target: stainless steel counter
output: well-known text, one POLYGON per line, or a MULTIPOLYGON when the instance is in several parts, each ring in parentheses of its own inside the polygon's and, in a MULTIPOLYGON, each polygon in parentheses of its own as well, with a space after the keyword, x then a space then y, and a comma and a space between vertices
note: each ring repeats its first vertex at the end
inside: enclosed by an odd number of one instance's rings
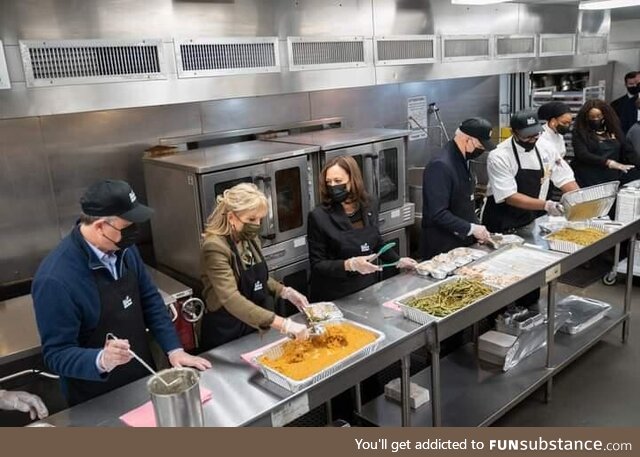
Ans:
MULTIPOLYGON (((214 368, 204 373, 201 385, 213 392, 213 399, 204 406, 206 426, 281 425, 324 403, 337 394, 367 378, 389 364, 401 360, 404 383, 408 386, 408 357, 411 352, 425 345, 430 347, 434 358, 439 361, 439 341, 531 291, 548 284, 551 296, 555 297, 555 282, 557 277, 626 239, 633 239, 640 230, 640 219, 579 252, 562 257, 557 263, 522 280, 463 310, 456 319, 444 320, 439 324, 420 326, 403 318, 401 314, 381 306, 387 301, 429 283, 425 278, 405 273, 387 280, 337 302, 348 318, 385 332, 386 338, 373 354, 355 362, 331 377, 296 394, 292 394, 265 380, 258 371, 243 362, 240 355, 277 339, 280 335, 270 332, 262 338, 253 334, 204 354, 214 364, 214 368)), ((122 426, 117 417, 148 400, 144 379, 53 416, 46 421, 59 426, 122 426)), ((430 376, 433 382, 432 403, 433 418, 436 425, 440 423, 439 363, 435 362, 430 376)), ((534 224, 518 234, 543 249, 548 248, 534 224)), ((631 286, 628 282, 624 310, 614 323, 623 323, 623 337, 627 332, 631 286)), ((554 347, 551 343, 547 352, 547 367, 554 359, 554 347)), ((409 425, 411 418, 407 408, 401 416, 401 424, 409 425)), ((519 401, 526 396, 524 391, 516 396, 514 401, 519 401)), ((552 298, 549 303, 550 312, 554 310, 555 303, 552 298)), ((550 377, 548 391, 550 395, 550 377)))
MULTIPOLYGON (((354 385, 425 344, 424 334, 419 325, 406 320, 399 314, 379 305, 403 291, 408 291, 425 284, 425 280, 411 274, 401 274, 338 302, 347 318, 371 326, 385 333, 385 338, 374 354, 350 365, 335 375, 296 394, 291 393, 264 379, 258 371, 241 360, 241 355, 278 339, 282 336, 272 331, 261 337, 257 334, 252 334, 202 355, 213 362, 213 369, 203 373, 201 386, 213 392, 213 398, 204 405, 205 421, 206 426, 281 425, 322 404, 337 394, 354 385), (291 409, 296 410, 290 416, 284 412, 291 409)), ((144 378, 129 385, 92 400, 49 417, 46 422, 59 426, 123 426, 118 417, 149 400, 144 378)))
POLYGON ((316 145, 325 151, 337 149, 345 147, 374 142, 395 138, 400 138, 409 134, 409 130, 389 129, 375 128, 361 129, 335 128, 290 135, 288 136, 275 138, 269 141, 295 144, 316 145))
POLYGON ((8 363, 40 353, 40 340, 35 321, 32 300, 30 295, 27 295, 4 301, 0 301, 0 366, 8 363))

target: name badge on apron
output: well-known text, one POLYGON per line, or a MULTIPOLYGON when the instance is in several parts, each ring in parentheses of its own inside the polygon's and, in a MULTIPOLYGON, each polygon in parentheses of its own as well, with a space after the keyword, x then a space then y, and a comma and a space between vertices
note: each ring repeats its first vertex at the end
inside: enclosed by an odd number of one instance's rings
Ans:
POLYGON ((368 244, 369 243, 365 243, 360 246, 361 250, 362 253, 366 253, 370 251, 370 248, 368 244))
POLYGON ((133 300, 128 296, 126 296, 122 301, 123 308, 126 309, 130 307, 133 303, 133 300))

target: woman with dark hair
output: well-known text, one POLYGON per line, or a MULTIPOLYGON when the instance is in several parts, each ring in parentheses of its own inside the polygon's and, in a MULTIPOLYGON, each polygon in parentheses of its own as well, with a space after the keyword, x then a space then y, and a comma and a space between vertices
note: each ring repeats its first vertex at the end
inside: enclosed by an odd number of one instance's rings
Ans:
POLYGON ((618 117, 610 105, 599 99, 586 101, 576 116, 572 140, 575 158, 572 163, 577 183, 581 188, 615 180, 627 181, 631 177, 626 175, 635 167, 633 155, 623 135, 618 117))
MULTIPOLYGON (((360 170, 354 158, 350 156, 339 156, 328 161, 321 172, 319 182, 321 202, 308 216, 308 242, 311 271, 310 296, 312 302, 337 299, 365 288, 375 283, 378 279, 377 272, 381 271, 382 267, 373 263, 377 257, 376 252, 384 245, 379 231, 376 205, 368 198, 360 170)), ((391 250, 379 256, 383 264, 392 264, 397 268, 413 268, 417 262, 409 258, 400 258, 395 251, 391 250)))

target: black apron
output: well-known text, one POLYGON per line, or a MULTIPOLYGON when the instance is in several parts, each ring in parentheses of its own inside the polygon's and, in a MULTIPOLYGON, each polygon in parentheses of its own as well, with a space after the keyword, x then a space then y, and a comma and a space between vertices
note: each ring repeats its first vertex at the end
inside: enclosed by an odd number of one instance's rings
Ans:
MULTIPOLYGON (((274 311, 274 299, 267 287, 269 277, 268 268, 264 258, 253 240, 251 242, 255 252, 259 255, 259 262, 245 269, 235 243, 227 236, 227 241, 235 257, 235 266, 238 289, 241 295, 255 304, 270 311, 274 311)), ((254 332, 255 328, 251 327, 234 316, 223 307, 213 312, 207 312, 203 317, 201 331, 201 350, 209 350, 254 332)))
MULTIPOLYGON (((621 175, 621 171, 599 166, 591 165, 575 160, 572 163, 577 184, 582 188, 616 180, 620 180, 621 175)), ((617 140, 612 138, 598 141, 598 148, 597 155, 607 160, 621 161, 621 143, 617 140)))
MULTIPOLYGON (((456 248, 470 246, 475 243, 475 239, 472 235, 468 237, 466 233, 457 235, 441 227, 434 225, 424 225, 421 227, 420 242, 420 252, 422 260, 428 260, 435 256, 449 251, 456 248)), ((462 158, 457 146, 454 152, 457 160, 462 160, 464 168, 466 172, 465 179, 457 183, 450 198, 450 205, 449 209, 452 213, 468 222, 472 223, 476 223, 475 208, 475 196, 476 180, 475 176, 472 172, 466 159, 462 158)))
MULTIPOLYGON (((540 216, 544 214, 544 211, 536 211, 520 209, 503 202, 498 204, 493 197, 488 195, 483 214, 483 223, 490 232, 495 233, 506 233, 527 225, 540 216)), ((540 166, 539 170, 522 169, 515 145, 515 141, 512 138, 512 149, 518 166, 518 170, 515 177, 517 185, 517 192, 538 199, 544 176, 544 167, 537 147, 534 148, 540 166)))
MULTIPOLYGON (((326 277, 319 274, 312 275, 311 286, 311 301, 329 301, 344 297, 377 283, 379 274, 375 273, 363 275, 353 271, 347 278, 341 279, 333 277, 326 277)), ((343 235, 338 240, 339 259, 348 259, 352 257, 366 256, 373 254, 380 238, 378 226, 370 223, 365 213, 367 209, 363 209, 362 217, 364 226, 343 231, 343 235)))
MULTIPOLYGON (((99 291, 101 311, 97 327, 84 341, 79 341, 79 346, 85 348, 104 348, 107 333, 112 333, 119 338, 128 340, 131 348, 135 352, 150 365, 154 366, 146 330, 136 273, 133 268, 126 268, 126 272, 119 279, 112 281, 106 278, 103 269, 94 270, 94 277, 99 291)), ((148 375, 146 369, 138 362, 132 359, 129 363, 117 367, 110 372, 106 381, 91 381, 72 378, 66 378, 68 403, 72 406, 88 400, 130 383, 148 375)), ((128 267, 123 257, 122 261, 128 267)))

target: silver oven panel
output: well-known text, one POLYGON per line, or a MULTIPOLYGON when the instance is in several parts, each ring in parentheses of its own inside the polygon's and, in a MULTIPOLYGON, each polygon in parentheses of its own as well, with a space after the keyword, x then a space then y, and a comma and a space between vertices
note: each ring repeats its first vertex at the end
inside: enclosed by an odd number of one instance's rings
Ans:
POLYGON ((306 234, 299 237, 287 240, 283 242, 263 247, 263 254, 270 270, 274 270, 293 263, 307 257, 308 255, 306 234))
POLYGON ((385 234, 396 229, 413 225, 415 218, 415 205, 412 203, 405 203, 402 207, 379 213, 378 220, 381 233, 385 234))
POLYGON ((333 158, 338 156, 347 155, 352 156, 358 164, 362 172, 366 189, 379 203, 381 212, 402 207, 405 201, 406 187, 405 152, 405 138, 388 140, 321 152, 320 167, 333 158))
POLYGON ((245 166, 229 170, 199 175, 200 189, 200 203, 203 215, 202 225, 203 229, 207 217, 215 209, 217 196, 222 194, 225 190, 242 182, 250 182, 256 184, 266 196, 268 201, 268 212, 262 223, 261 237, 264 247, 280 243, 292 238, 306 235, 306 216, 309 211, 308 186, 308 168, 306 155, 291 158, 250 166, 245 166))

